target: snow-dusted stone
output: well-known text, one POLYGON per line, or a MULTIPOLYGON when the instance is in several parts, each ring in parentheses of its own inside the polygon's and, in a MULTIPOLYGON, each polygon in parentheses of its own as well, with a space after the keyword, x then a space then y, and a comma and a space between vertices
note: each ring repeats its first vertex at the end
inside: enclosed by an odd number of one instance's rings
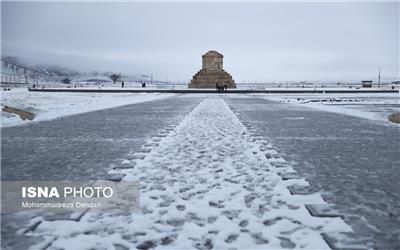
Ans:
POLYGON ((123 164, 129 164, 132 162, 130 160, 126 159, 125 159, 120 163, 123 164))
POLYGON ((271 162, 271 165, 277 168, 285 168, 289 167, 289 163, 287 162, 271 162))
POLYGON ((122 180, 122 178, 126 175, 124 174, 111 174, 107 176, 107 180, 112 181, 118 182, 122 180))
POLYGON ((159 142, 163 139, 161 138, 163 137, 155 136, 150 139, 154 142, 159 142))
POLYGON ((149 148, 142 148, 137 151, 139 153, 147 153, 151 152, 151 149, 149 148))
POLYGON ((266 153, 265 156, 267 159, 279 159, 280 157, 278 154, 274 153, 266 153))
POLYGON ((262 136, 253 136, 253 139, 256 141, 262 141, 266 139, 262 136))
POLYGON ((252 136, 255 138, 259 137, 260 138, 264 139, 264 134, 259 131, 258 129, 255 129, 253 130, 257 132, 252 133, 252 136))
POLYGON ((124 165, 114 166, 113 169, 116 170, 130 169, 134 168, 135 164, 133 163, 132 163, 128 165, 124 165))
POLYGON ((158 137, 165 137, 170 133, 167 131, 160 131, 155 135, 158 137))
POLYGON ((290 172, 286 173, 288 172, 280 172, 282 173, 278 173, 282 180, 286 181, 287 180, 296 179, 300 179, 301 177, 296 173, 290 172))
POLYGON ((290 239, 291 238, 282 237, 278 237, 278 238, 280 241, 280 246, 285 249, 294 249, 296 246, 297 245, 293 243, 290 239))
POLYGON ((2 111, 1 112, 1 117, 5 118, 9 118, 16 117, 16 115, 15 114, 2 111))
POLYGON ((322 233, 322 235, 325 240, 328 244, 333 250, 366 250, 368 249, 364 244, 362 240, 359 240, 355 239, 355 237, 354 233, 346 232, 331 232, 329 233, 322 233))
POLYGON ((85 214, 91 209, 88 208, 82 211, 78 211, 74 212, 70 215, 70 219, 76 221, 80 221, 85 214))
POLYGON ((294 177, 290 176, 290 177, 288 176, 289 179, 297 179, 301 177, 297 176, 296 175, 297 171, 295 170, 291 167, 286 167, 288 168, 276 168, 276 173, 278 173, 278 175, 294 175, 292 176, 294 177))
POLYGON ((15 250, 20 249, 27 249, 42 250, 49 249, 49 247, 54 240, 56 240, 56 237, 52 236, 44 235, 46 236, 35 236, 25 235, 19 239, 20 240, 14 243, 15 244, 10 244, 7 246, 11 247, 6 249, 11 249, 15 250), (33 249, 32 246, 36 246, 33 249))
POLYGON ((41 219, 37 219, 32 221, 30 221, 32 222, 28 224, 26 228, 22 229, 22 233, 25 234, 29 232, 34 231, 42 222, 42 220, 41 219))
POLYGON ((149 148, 151 148, 159 146, 159 143, 155 142, 149 142, 145 144, 144 147, 149 148))
POLYGON ((137 159, 142 160, 147 156, 143 154, 134 154, 129 157, 131 161, 132 159, 135 160, 139 160, 137 159))
POLYGON ((145 250, 153 248, 155 248, 157 245, 156 241, 152 240, 149 240, 142 242, 135 247, 140 250, 145 250))
POLYGON ((65 220, 71 220, 71 217, 72 211, 64 210, 66 211, 54 213, 46 213, 43 217, 44 220, 47 221, 65 220))
POLYGON ((266 147, 267 150, 277 150, 277 148, 268 143, 266 147))
POLYGON ((89 210, 89 208, 79 211, 74 211, 65 209, 63 212, 58 211, 54 213, 46 212, 46 213, 43 217, 44 220, 47 221, 55 221, 59 220, 72 221, 80 221, 80 220, 89 210))
POLYGON ((19 250, 32 249, 31 246, 37 245, 38 247, 33 249, 43 249, 45 248, 43 247, 55 238, 53 236, 41 235, 35 235, 36 229, 43 221, 43 218, 39 215, 43 212, 40 210, 35 210, 37 211, 18 213, 2 213, 1 217, 2 221, 1 235, 1 239, 0 241, 1 245, 0 249, 9 250, 19 250))
POLYGON ((306 207, 309 212, 312 216, 319 217, 343 217, 343 215, 338 212, 332 205, 328 204, 306 204, 306 207))
POLYGON ((275 217, 277 218, 270 219, 263 221, 263 225, 267 226, 268 227, 273 225, 277 223, 277 222, 282 220, 282 217, 275 217))
POLYGON ((113 244, 115 250, 129 250, 129 247, 124 246, 120 244, 113 244))
POLYGON ((294 195, 307 195, 315 193, 317 191, 311 186, 293 185, 289 186, 288 187, 288 188, 291 194, 294 195))

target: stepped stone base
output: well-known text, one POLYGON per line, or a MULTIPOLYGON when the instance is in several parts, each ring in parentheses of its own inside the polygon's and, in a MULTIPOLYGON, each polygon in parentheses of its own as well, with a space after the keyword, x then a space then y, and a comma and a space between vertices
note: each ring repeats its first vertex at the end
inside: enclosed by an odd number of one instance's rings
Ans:
POLYGON ((229 89, 230 88, 236 88, 236 85, 231 75, 225 71, 223 70, 212 70, 202 69, 194 75, 188 87, 191 88, 216 88, 216 84, 223 85, 227 85, 229 89))

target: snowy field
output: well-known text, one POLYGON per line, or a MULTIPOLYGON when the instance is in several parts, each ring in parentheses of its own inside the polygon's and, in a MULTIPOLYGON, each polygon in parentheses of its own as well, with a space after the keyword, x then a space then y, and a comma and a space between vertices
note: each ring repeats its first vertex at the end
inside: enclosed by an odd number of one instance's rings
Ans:
MULTIPOLYGON (((129 93, 68 93, 46 92, 30 92, 26 89, 22 88, 16 88, 9 91, 1 91, 1 107, 8 106, 29 111, 37 114, 33 121, 33 122, 53 119, 64 116, 109 108, 148 101, 163 99, 173 96, 175 94, 139 93, 135 94, 129 93)), ((32 122, 27 120, 23 121, 18 115, 7 113, 2 111, 1 120, 1 126, 6 127, 25 124, 32 122)))
POLYGON ((371 120, 383 123, 390 124, 388 120, 388 115, 395 113, 400 113, 400 97, 399 93, 360 93, 356 94, 290 94, 268 95, 254 95, 259 97, 261 96, 270 100, 292 104, 307 107, 324 111, 337 113, 371 120))

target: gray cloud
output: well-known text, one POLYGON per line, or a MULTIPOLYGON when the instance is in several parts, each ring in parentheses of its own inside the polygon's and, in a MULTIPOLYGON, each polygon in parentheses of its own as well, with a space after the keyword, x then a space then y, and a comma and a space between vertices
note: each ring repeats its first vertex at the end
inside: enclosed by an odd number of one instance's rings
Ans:
POLYGON ((55 63, 82 70, 113 70, 128 73, 152 73, 159 79, 188 80, 201 66, 201 55, 211 49, 221 51, 225 56, 225 69, 231 73, 236 81, 325 80, 343 80, 371 78, 376 76, 377 69, 380 65, 387 76, 399 77, 399 2, 372 3, 212 3, 138 3, 70 2, 66 3, 22 2, 2 2, 2 54, 15 55, 37 63, 55 63))

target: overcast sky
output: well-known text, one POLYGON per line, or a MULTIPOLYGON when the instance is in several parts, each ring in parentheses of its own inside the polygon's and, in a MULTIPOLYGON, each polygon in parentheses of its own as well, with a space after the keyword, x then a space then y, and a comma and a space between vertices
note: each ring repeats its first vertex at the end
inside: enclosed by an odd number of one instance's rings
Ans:
POLYGON ((94 2, 90 3, 76 2, 65 3, 15 2, 2 2, 1 18, 2 22, 2 54, 20 57, 35 63, 55 64, 85 71, 94 70, 109 70, 131 74, 142 73, 153 73, 156 79, 165 80, 189 80, 201 67, 201 55, 210 50, 216 50, 224 54, 224 69, 230 73, 237 82, 244 81, 327 80, 352 80, 371 79, 377 76, 378 66, 382 67, 382 76, 399 77, 399 2, 375 3, 227 3, 120 3, 94 2))

